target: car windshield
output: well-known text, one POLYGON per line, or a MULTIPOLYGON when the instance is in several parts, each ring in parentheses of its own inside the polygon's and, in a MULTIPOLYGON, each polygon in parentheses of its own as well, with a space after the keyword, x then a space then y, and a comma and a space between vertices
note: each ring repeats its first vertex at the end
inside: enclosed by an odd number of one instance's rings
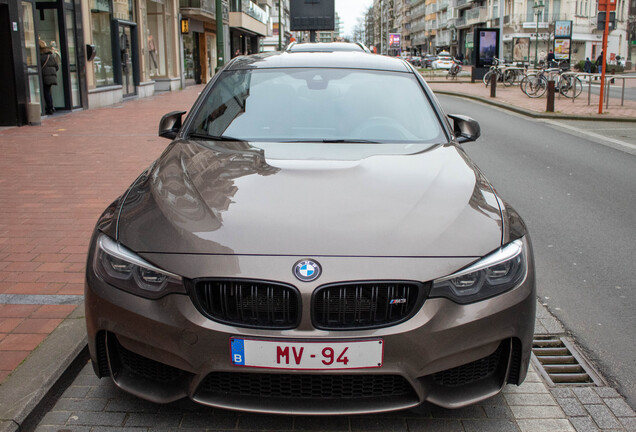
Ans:
POLYGON ((412 74, 371 70, 316 68, 298 68, 294 69, 266 69, 227 71, 221 75, 196 113, 189 132, 193 137, 206 138, 235 139, 245 141, 380 142, 399 142, 438 143, 446 140, 440 122, 420 84, 412 74))

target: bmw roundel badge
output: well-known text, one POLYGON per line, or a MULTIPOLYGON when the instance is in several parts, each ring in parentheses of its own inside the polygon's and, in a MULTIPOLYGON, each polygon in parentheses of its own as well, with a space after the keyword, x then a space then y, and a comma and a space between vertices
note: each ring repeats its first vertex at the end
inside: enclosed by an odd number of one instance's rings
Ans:
POLYGON ((321 273, 321 269, 320 265, 316 261, 304 259, 297 262, 294 266, 293 272, 295 276, 300 280, 305 282, 309 282, 314 280, 318 278, 321 273))

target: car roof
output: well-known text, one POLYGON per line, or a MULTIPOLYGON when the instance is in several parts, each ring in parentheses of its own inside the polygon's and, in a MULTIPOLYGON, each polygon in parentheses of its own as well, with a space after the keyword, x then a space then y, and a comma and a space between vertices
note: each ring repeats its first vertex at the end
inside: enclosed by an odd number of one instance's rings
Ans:
POLYGON ((297 52, 322 52, 345 51, 354 51, 369 52, 369 50, 361 44, 357 43, 340 42, 320 43, 297 43, 293 42, 287 47, 286 51, 297 52))
POLYGON ((402 72, 413 72, 407 62, 399 58, 372 54, 363 52, 340 51, 332 52, 271 52, 237 57, 228 64, 225 70, 261 69, 282 68, 336 68, 380 70, 402 72))

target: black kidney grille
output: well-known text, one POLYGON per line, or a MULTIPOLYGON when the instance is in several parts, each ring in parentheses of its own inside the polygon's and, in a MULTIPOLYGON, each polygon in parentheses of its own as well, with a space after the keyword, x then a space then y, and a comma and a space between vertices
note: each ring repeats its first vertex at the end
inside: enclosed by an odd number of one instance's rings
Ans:
POLYGON ((281 329, 296 327, 299 321, 300 303, 299 293, 294 287, 285 285, 261 281, 233 280, 210 280, 206 281, 198 281, 195 286, 196 302, 206 315, 215 320, 244 327, 281 329))
POLYGON ((216 395, 231 396, 246 396, 303 399, 349 399, 379 397, 390 397, 411 395, 415 392, 403 376, 395 375, 323 375, 295 374, 276 374, 219 372, 209 374, 200 385, 198 392, 216 395))
POLYGON ((503 356, 507 354, 505 347, 505 343, 510 343, 506 341, 502 343, 494 353, 488 356, 470 363, 433 374, 433 381, 440 385, 450 387, 455 387, 469 384, 491 376, 497 369, 503 356))
POLYGON ((424 297, 422 292, 423 286, 417 283, 391 282, 367 282, 362 283, 356 283, 333 285, 318 288, 313 297, 313 306, 312 310, 315 327, 322 329, 375 328, 391 325, 404 320, 411 315, 424 297))

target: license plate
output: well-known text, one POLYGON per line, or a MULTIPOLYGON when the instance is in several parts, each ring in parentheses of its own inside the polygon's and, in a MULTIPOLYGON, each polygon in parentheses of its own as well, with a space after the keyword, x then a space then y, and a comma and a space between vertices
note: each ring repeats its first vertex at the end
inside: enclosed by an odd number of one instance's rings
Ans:
POLYGON ((300 341, 288 341, 230 338, 232 363, 239 366, 262 368, 305 370, 325 370, 348 369, 375 368, 381 367, 383 363, 383 340, 379 339, 370 340, 340 341, 318 341, 314 342, 300 341))

